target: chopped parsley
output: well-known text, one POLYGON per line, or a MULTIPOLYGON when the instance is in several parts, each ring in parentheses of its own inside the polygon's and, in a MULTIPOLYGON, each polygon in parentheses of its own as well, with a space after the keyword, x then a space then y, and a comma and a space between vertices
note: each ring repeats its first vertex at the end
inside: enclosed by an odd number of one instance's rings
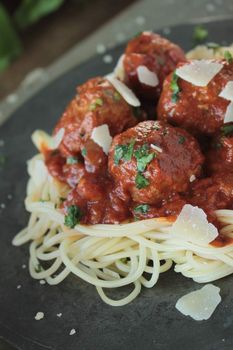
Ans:
POLYGON ((224 57, 228 63, 232 63, 233 61, 233 57, 231 53, 227 50, 227 51, 224 52, 224 57))
POLYGON ((137 160, 137 169, 139 172, 143 172, 146 168, 148 163, 149 164, 152 161, 155 156, 156 156, 155 153, 149 153, 149 148, 148 144, 145 144, 139 148, 135 151, 134 150, 134 155, 137 160))
POLYGON ((5 156, 1 155, 0 156, 0 168, 3 167, 4 163, 5 165, 6 160, 5 156))
POLYGON ((222 148, 222 144, 220 143, 216 143, 213 145, 214 149, 218 150, 222 148))
POLYGON ((221 131, 223 132, 224 136, 232 135, 233 133, 233 125, 225 125, 221 127, 221 131))
POLYGON ((134 208, 134 212, 136 213, 145 214, 149 211, 150 207, 148 204, 141 204, 134 208))
POLYGON ((38 263, 36 267, 35 266, 35 271, 38 273, 43 271, 43 269, 41 265, 41 264, 38 263))
POLYGON ((97 98, 92 104, 91 103, 89 108, 92 112, 94 110, 99 106, 103 106, 103 99, 99 98, 97 98))
POLYGON ((75 157, 71 156, 66 159, 66 164, 70 164, 68 165, 73 164, 74 164, 78 163, 78 159, 75 157))
POLYGON ((87 154, 87 152, 86 148, 83 148, 81 151, 82 156, 85 157, 87 154))
POLYGON ((115 146, 114 157, 114 164, 117 165, 118 165, 120 160, 122 159, 126 161, 127 161, 131 160, 133 153, 134 146, 135 142, 135 140, 133 140, 127 145, 128 144, 123 145, 119 145, 115 146))
POLYGON ((140 107, 132 107, 132 109, 134 116, 136 119, 140 119, 142 116, 142 111, 140 107))
POLYGON ((178 142, 179 144, 183 144, 186 140, 187 139, 183 136, 180 136, 178 142))
POLYGON ((140 173, 137 173, 135 180, 136 186, 139 190, 140 189, 147 187, 149 185, 149 181, 144 177, 144 175, 139 172, 140 173))
POLYGON ((208 30, 203 27, 202 25, 199 25, 195 27, 194 30, 193 34, 193 38, 195 42, 203 42, 208 36, 208 30))
POLYGON ((79 223, 82 216, 82 213, 79 207, 75 205, 72 205, 68 207, 67 212, 67 216, 66 214, 64 223, 67 227, 74 228, 76 224, 78 224, 79 223))
POLYGON ((178 84, 178 80, 179 78, 176 73, 176 71, 175 71, 172 76, 171 84, 170 85, 172 92, 172 102, 176 103, 178 101, 179 97, 180 89, 178 84))
POLYGON ((119 101, 121 100, 121 96, 116 90, 113 95, 114 100, 118 102, 119 101))

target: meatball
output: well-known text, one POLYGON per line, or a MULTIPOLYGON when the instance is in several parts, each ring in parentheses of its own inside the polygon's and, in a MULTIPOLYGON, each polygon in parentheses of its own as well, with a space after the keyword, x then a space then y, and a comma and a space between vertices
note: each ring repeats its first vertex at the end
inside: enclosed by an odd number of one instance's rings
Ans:
POLYGON ((170 126, 163 122, 149 121, 145 121, 119 135, 115 136, 110 150, 108 167, 110 173, 117 183, 126 191, 130 194, 133 201, 139 203, 146 203, 159 205, 164 199, 169 197, 175 192, 179 193, 187 190, 191 181, 200 175, 202 166, 204 159, 196 140, 184 130, 170 126))
POLYGON ((192 189, 190 199, 190 203, 195 206, 197 206, 205 210, 208 216, 209 221, 211 221, 217 226, 219 226, 215 214, 215 210, 220 209, 233 209, 233 174, 224 172, 213 175, 214 176, 196 181, 192 186, 192 189))
POLYGON ((233 123, 229 123, 224 125, 221 130, 212 141, 210 148, 206 155, 206 164, 208 174, 220 173, 225 171, 226 173, 233 172, 233 123))
POLYGON ((174 73, 172 73, 165 79, 157 110, 158 119, 166 121, 175 126, 179 126, 187 130, 191 133, 197 136, 202 135, 212 135, 217 132, 224 122, 224 118, 229 101, 219 96, 226 84, 228 82, 233 80, 233 64, 223 60, 217 62, 220 62, 224 65, 220 72, 211 80, 207 86, 203 87, 196 86, 180 78, 174 81, 174 73), (178 85, 179 92, 174 99, 174 83, 178 85))
POLYGON ((107 124, 111 135, 113 136, 132 126, 134 126, 137 122, 132 109, 110 83, 109 81, 100 77, 91 79, 78 88, 78 93, 68 106, 55 128, 54 133, 56 134, 61 128, 65 129, 64 135, 59 146, 61 153, 64 157, 77 155, 85 146, 85 142, 90 139, 92 132, 94 128, 103 124, 107 124))
POLYGON ((182 61, 186 61, 184 52, 181 48, 173 43, 157 34, 149 32, 144 32, 129 42, 125 51, 124 61, 123 59, 124 77, 125 83, 140 97, 155 100, 155 98, 159 97, 164 79, 170 72, 174 70, 178 62, 182 61), (140 66, 144 66, 157 75, 159 82, 157 86, 150 86, 140 82, 137 69, 140 66))

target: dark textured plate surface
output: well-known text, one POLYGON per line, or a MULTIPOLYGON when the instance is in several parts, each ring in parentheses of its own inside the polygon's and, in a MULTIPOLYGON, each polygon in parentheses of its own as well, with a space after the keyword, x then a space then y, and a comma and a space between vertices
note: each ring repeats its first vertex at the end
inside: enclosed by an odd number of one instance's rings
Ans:
MULTIPOLYGON (((50 132, 67 103, 72 98, 76 86, 92 76, 105 74, 111 70, 124 47, 119 47, 110 51, 114 59, 112 66, 104 64, 101 56, 95 57, 84 64, 70 71, 44 89, 19 109, 0 129, 0 139, 5 140, 5 146, 0 148, 0 153, 5 155, 7 159, 6 163, 0 171, 0 202, 5 204, 6 208, 0 209, 1 231, 0 256, 0 336, 8 340, 19 349, 27 350, 38 349, 76 350, 151 349, 183 349, 217 350, 233 348, 233 300, 232 296, 233 284, 233 277, 228 277, 214 283, 221 287, 222 302, 209 321, 197 322, 179 313, 175 308, 176 300, 184 294, 200 287, 198 284, 171 271, 161 275, 158 284, 152 289, 144 289, 139 297, 129 305, 117 308, 110 307, 102 302, 93 287, 71 276, 58 286, 41 285, 30 277, 27 269, 22 269, 22 264, 28 264, 28 245, 16 249, 11 244, 12 237, 26 224, 27 218, 23 203, 27 178, 25 162, 36 152, 30 140, 31 133, 39 127, 50 132), (37 311, 43 311, 45 315, 44 319, 38 322, 33 319, 37 311), (71 337, 69 333, 72 328, 76 328, 77 334, 71 337), (58 318, 56 314, 62 312, 62 317, 58 318), (7 198, 10 193, 14 199, 7 198), (22 285, 19 290, 16 285, 22 285)), ((233 40, 233 19, 205 24, 209 31, 209 41, 230 44, 233 40)), ((168 37, 178 43, 186 50, 192 48, 192 39, 193 25, 182 25, 172 28, 168 37)), ((116 298, 125 291, 117 290, 112 295, 116 298)))

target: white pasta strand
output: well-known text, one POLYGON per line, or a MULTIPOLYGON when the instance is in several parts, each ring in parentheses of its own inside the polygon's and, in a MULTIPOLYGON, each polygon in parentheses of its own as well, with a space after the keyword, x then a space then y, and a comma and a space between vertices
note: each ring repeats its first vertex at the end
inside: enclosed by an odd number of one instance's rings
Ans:
MULTIPOLYGON (((174 238, 170 232, 172 223, 164 218, 151 219, 117 225, 77 225, 73 230, 64 226, 64 214, 59 210, 60 198, 67 195, 67 187, 48 177, 40 186, 36 185, 34 162, 38 160, 43 161, 43 157, 39 155, 30 160, 28 164, 31 177, 28 184, 25 204, 27 209, 31 214, 27 227, 19 232, 13 240, 13 244, 17 246, 31 241, 29 250, 30 254, 29 269, 31 276, 36 279, 46 279, 47 283, 51 285, 61 283, 71 273, 86 282, 95 286, 99 295, 103 301, 113 306, 121 306, 130 302, 139 295, 142 285, 150 289, 158 282, 159 274, 169 270, 174 263, 175 272, 181 273, 186 277, 191 278, 195 281, 201 283, 210 282, 233 273, 233 245, 217 247, 206 244, 194 244, 182 238, 174 238), (132 285, 133 289, 128 295, 119 300, 114 300, 105 294, 105 288, 110 289, 118 288, 127 285, 132 285), (149 274, 147 279, 144 274, 149 274)), ((218 210, 216 213, 223 226, 221 233, 233 238, 233 210, 218 210)))

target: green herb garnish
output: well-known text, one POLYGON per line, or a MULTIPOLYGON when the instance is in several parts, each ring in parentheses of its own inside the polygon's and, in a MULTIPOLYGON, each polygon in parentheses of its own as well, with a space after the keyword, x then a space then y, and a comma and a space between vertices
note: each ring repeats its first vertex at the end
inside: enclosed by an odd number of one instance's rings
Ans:
POLYGON ((148 163, 149 164, 152 161, 155 156, 156 156, 155 153, 149 153, 149 148, 148 144, 144 144, 144 145, 137 149, 134 153, 134 155, 137 160, 137 169, 139 172, 143 172, 146 168, 148 163))
POLYGON ((121 100, 121 96, 116 90, 113 95, 114 100, 118 102, 119 101, 121 100))
POLYGON ((222 144, 220 143, 216 143, 213 145, 214 149, 218 150, 222 148, 222 144))
POLYGON ((74 228, 76 224, 78 224, 79 223, 82 216, 82 213, 79 207, 75 205, 72 205, 68 207, 67 212, 67 216, 66 214, 64 223, 67 227, 74 228))
POLYGON ((83 148, 81 151, 82 156, 85 157, 87 154, 87 152, 86 148, 83 148))
POLYGON ((75 157, 71 156, 66 159, 66 164, 70 164, 69 165, 78 163, 78 159, 75 157))
POLYGON ((98 98, 90 105, 89 110, 93 111, 94 110, 99 106, 103 106, 103 102, 104 103, 102 99, 100 98, 98 98))
POLYGON ((179 77, 177 75, 175 71, 172 76, 172 79, 170 85, 172 92, 172 102, 176 103, 178 101, 179 97, 180 89, 178 85, 178 81, 179 77))
POLYGON ((117 165, 118 165, 120 160, 122 159, 126 161, 132 160, 131 159, 133 154, 133 150, 135 142, 135 140, 133 140, 127 145, 119 145, 115 146, 114 157, 114 164, 117 165))
POLYGON ((180 136, 178 142, 179 144, 183 144, 186 140, 187 139, 183 136, 180 136))
POLYGON ((134 212, 136 213, 145 214, 149 211, 150 207, 148 204, 141 204, 134 208, 134 212))
POLYGON ((2 155, 0 155, 0 168, 4 166, 2 165, 4 165, 6 161, 6 157, 2 155))
POLYGON ((144 175, 139 172, 136 176, 135 180, 136 186, 139 190, 140 189, 147 187, 149 185, 149 181, 144 177, 144 175))
POLYGON ((224 53, 224 57, 229 64, 233 62, 233 58, 232 54, 228 51, 225 51, 224 53))
POLYGON ((194 30, 193 34, 193 38, 195 42, 203 42, 208 36, 208 30, 203 27, 204 26, 199 25, 195 27, 194 30))
POLYGON ((140 107, 132 107, 132 109, 134 116, 136 119, 140 119, 142 116, 142 111, 140 107))
POLYGON ((38 273, 43 271, 43 269, 41 265, 42 264, 37 264, 36 268, 35 266, 35 271, 38 273))
POLYGON ((224 136, 227 136, 233 134, 233 125, 225 125, 221 127, 221 131, 223 132, 224 136))

